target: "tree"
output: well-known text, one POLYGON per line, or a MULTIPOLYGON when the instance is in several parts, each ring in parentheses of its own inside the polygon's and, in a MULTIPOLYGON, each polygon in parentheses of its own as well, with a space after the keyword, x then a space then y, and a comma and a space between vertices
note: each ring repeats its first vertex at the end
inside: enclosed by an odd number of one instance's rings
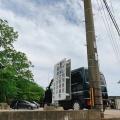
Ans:
POLYGON ((0 62, 4 64, 6 67, 4 70, 0 70, 0 99, 1 97, 0 101, 7 101, 10 99, 16 98, 27 99, 32 99, 33 95, 35 100, 39 100, 41 95, 42 96, 43 96, 44 90, 35 83, 30 81, 34 81, 32 70, 31 72, 30 67, 33 67, 32 62, 28 60, 26 54, 15 50, 13 44, 17 39, 18 37, 18 32, 15 32, 13 28, 11 27, 9 27, 8 22, 5 20, 0 19, 0 62))
MULTIPOLYGON (((7 66, 8 62, 7 64, 8 59, 6 55, 9 49, 13 49, 14 48, 12 43, 18 38, 18 33, 16 32, 14 32, 13 28, 8 26, 8 22, 5 20, 0 19, 0 50, 1 48, 0 55, 0 61, 1 63, 5 63, 5 66, 7 66)), ((15 86, 16 83, 15 82, 13 78, 14 78, 14 76, 11 72, 9 68, 8 70, 9 66, 8 68, 4 70, 0 70, 0 86, 1 84, 0 91, 0 98, 4 99, 0 101, 6 101, 7 97, 10 97, 8 96, 14 97, 17 93, 18 92, 14 92, 18 89, 15 86)))
POLYGON ((29 82, 29 92, 28 96, 29 94, 28 99, 30 100, 39 101, 43 99, 44 91, 45 93, 44 89, 37 84, 33 81, 29 82), (34 96, 34 97, 33 98, 33 96, 34 96))
POLYGON ((3 70, 1 70, 0 73, 0 101, 4 101, 2 102, 7 101, 8 101, 8 99, 14 98, 17 94, 18 88, 16 86, 16 81, 14 80, 14 76, 11 71, 9 71, 5 69, 3 70))
POLYGON ((0 47, 3 47, 5 49, 9 47, 12 48, 13 46, 12 42, 13 44, 14 40, 15 42, 18 37, 18 32, 14 32, 13 28, 8 26, 8 22, 5 20, 0 19, 0 47))
POLYGON ((29 80, 26 81, 25 79, 21 79, 20 81, 20 78, 17 82, 17 86, 19 89, 18 93, 19 91, 19 93, 17 97, 17 99, 19 99, 30 100, 39 102, 43 97, 44 93, 44 89, 37 84, 33 81, 27 81, 29 80))

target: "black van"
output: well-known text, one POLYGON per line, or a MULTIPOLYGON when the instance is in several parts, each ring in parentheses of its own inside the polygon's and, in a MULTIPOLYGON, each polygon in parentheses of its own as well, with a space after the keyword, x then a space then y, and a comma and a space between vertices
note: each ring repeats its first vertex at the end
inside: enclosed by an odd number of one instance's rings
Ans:
MULTIPOLYGON (((76 69, 72 71, 71 72, 71 100, 65 100, 59 101, 59 105, 63 107, 65 110, 68 109, 72 109, 76 110, 83 109, 83 108, 90 109, 90 94, 89 90, 90 92, 88 73, 88 69, 87 69, 83 67, 82 68, 76 69)), ((100 74, 101 84, 102 95, 103 103, 103 107, 105 110, 105 107, 109 106, 109 102, 107 88, 105 79, 103 74, 101 73, 100 72, 101 76, 100 74)), ((44 103, 45 107, 46 105, 50 105, 52 102, 52 95, 53 83, 53 79, 52 79, 49 85, 46 89, 44 99, 44 103)))

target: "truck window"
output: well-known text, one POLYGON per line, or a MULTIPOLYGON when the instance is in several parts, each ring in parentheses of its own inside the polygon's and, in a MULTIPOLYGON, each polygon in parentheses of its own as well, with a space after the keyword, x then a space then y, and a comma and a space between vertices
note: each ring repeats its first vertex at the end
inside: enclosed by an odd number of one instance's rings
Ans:
POLYGON ((86 78, 86 82, 89 82, 88 71, 89 70, 85 70, 86 78))
POLYGON ((81 90, 83 87, 82 83, 83 85, 83 80, 81 76, 80 72, 76 72, 76 73, 71 74, 71 91, 74 92, 81 90))
MULTIPOLYGON (((101 85, 106 85, 106 82, 103 74, 100 74, 101 85)), ((86 82, 89 82, 89 79, 88 70, 86 70, 86 82)))
POLYGON ((106 85, 106 82, 103 74, 102 73, 100 77, 101 81, 101 85, 106 85))

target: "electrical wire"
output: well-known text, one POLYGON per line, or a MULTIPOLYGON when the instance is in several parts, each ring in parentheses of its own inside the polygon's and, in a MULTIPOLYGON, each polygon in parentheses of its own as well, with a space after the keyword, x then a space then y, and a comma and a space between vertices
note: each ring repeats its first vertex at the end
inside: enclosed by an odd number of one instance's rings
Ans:
POLYGON ((106 1, 107 0, 103 0, 103 1, 108 12, 115 27, 117 31, 119 36, 120 36, 120 30, 114 17, 112 14, 112 13, 106 1))
MULTIPOLYGON (((115 16, 113 16, 114 13, 112 5, 112 2, 110 0, 111 4, 111 8, 112 7, 113 14, 112 15, 112 13, 108 5, 106 0, 103 0, 104 3, 108 13, 117 31, 120 38, 120 30, 114 17, 115 16)), ((118 57, 120 58, 119 56, 120 55, 120 51, 117 44, 116 39, 114 39, 116 43, 117 53, 118 51, 118 57)), ((113 34, 115 38, 114 30, 113 33, 113 34)), ((120 63, 120 59, 119 58, 118 62, 120 63)), ((111 27, 113 30, 112 26, 111 27)), ((111 21, 109 22, 111 23, 111 21)), ((111 24, 111 25, 112 25, 113 24, 111 24)))
MULTIPOLYGON (((108 21, 106 16, 105 11, 101 0, 100 0, 104 15, 103 17, 103 14, 102 14, 101 10, 100 11, 102 16, 103 22, 104 22, 105 26, 106 27, 107 33, 110 39, 110 41, 112 45, 113 51, 114 51, 116 57, 118 62, 120 66, 120 56, 119 56, 119 49, 117 43, 115 43, 116 41, 113 40, 113 38, 115 38, 115 34, 114 37, 113 37, 113 29, 111 29, 111 27, 110 27, 111 25, 109 25, 108 21), (105 19, 104 19, 104 16, 105 16, 105 19), (112 30, 112 31, 111 30, 112 30)), ((97 1, 98 6, 100 10, 100 5, 99 2, 97 1)))
POLYGON ((120 65, 120 52, 117 42, 114 30, 113 31, 113 27, 112 22, 110 16, 109 18, 110 23, 111 27, 112 33, 114 40, 113 38, 113 42, 115 49, 116 53, 118 62, 120 65))
MULTIPOLYGON (((120 56, 120 51, 118 46, 115 34, 115 30, 114 32, 112 22, 110 17, 109 15, 109 19, 111 26, 112 34, 114 38, 113 42, 114 42, 117 55, 118 55, 118 61, 120 64, 120 57, 119 54, 120 56)), ((114 14, 114 13, 111 0, 110 1, 112 10, 113 14, 114 14)))
POLYGON ((110 1, 111 7, 114 18, 115 18, 115 16, 112 3, 111 0, 110 1))

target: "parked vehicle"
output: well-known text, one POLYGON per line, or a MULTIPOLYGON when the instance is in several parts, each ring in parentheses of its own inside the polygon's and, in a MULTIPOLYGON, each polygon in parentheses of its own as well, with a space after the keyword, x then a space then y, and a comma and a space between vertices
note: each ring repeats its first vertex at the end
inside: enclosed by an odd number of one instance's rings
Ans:
POLYGON ((17 104, 15 108, 16 100, 15 100, 13 101, 12 102, 10 106, 12 109, 36 109, 38 107, 36 105, 27 101, 23 100, 17 100, 17 104))
POLYGON ((40 104, 35 101, 28 101, 36 105, 38 109, 39 107, 40 109, 40 104))
MULTIPOLYGON (((89 109, 91 108, 90 103, 90 93, 89 88, 90 90, 89 82, 88 69, 87 69, 83 67, 72 71, 71 72, 71 100, 63 100, 59 101, 59 105, 63 107, 65 109, 72 109, 76 110, 85 108, 89 109)), ((101 84, 102 96, 104 109, 105 111, 105 107, 109 106, 109 102, 107 88, 105 79, 103 74, 101 72, 100 74, 101 84)), ((52 102, 52 95, 53 83, 53 79, 52 79, 49 85, 46 89, 44 97, 44 106, 50 105, 52 102)))

